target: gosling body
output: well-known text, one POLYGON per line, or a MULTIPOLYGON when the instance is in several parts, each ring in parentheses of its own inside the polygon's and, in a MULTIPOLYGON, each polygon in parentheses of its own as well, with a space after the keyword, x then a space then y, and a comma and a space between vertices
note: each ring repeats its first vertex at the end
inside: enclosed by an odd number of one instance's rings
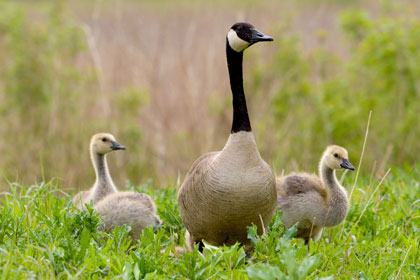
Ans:
POLYGON ((349 208, 349 204, 346 191, 339 183, 335 174, 335 170, 340 169, 347 169, 354 170, 354 168, 348 160, 348 153, 344 148, 337 146, 329 146, 325 151, 321 159, 319 166, 319 177, 313 174, 303 173, 294 173, 276 180, 278 199, 277 205, 283 212, 282 220, 286 227, 290 227, 299 222, 298 227, 297 238, 303 238, 307 244, 311 238, 315 241, 320 239, 323 227, 333 227, 338 225, 346 218, 349 208))
POLYGON ((100 228, 102 230, 109 230, 117 226, 128 225, 132 228, 129 234, 134 240, 138 239, 141 233, 145 228, 150 226, 154 227, 159 226, 161 222, 156 212, 156 206, 149 196, 145 194, 132 192, 117 192, 106 197, 94 206, 94 207, 100 214, 102 221, 100 228))

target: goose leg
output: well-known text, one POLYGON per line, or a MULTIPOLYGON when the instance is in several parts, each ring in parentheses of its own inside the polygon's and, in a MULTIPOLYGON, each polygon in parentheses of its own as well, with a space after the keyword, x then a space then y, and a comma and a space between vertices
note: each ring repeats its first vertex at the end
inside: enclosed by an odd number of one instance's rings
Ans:
POLYGON ((203 242, 201 240, 195 243, 198 244, 199 248, 199 250, 202 254, 203 253, 204 247, 205 247, 203 242))
POLYGON ((310 239, 309 237, 307 238, 304 239, 304 241, 306 246, 307 246, 309 252, 310 250, 310 241, 309 243, 310 239))
POLYGON ((188 251, 190 251, 194 250, 194 245, 197 244, 198 244, 200 253, 203 253, 204 247, 204 242, 203 244, 202 240, 196 240, 196 238, 190 234, 191 233, 187 230, 185 234, 185 245, 188 251))

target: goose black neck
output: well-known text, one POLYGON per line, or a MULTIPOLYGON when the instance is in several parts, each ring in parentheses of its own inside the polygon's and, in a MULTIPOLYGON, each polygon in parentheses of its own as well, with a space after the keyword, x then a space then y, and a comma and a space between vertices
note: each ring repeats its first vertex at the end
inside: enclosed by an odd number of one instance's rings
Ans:
POLYGON ((247 109, 246 100, 244 92, 243 83, 243 71, 242 67, 243 63, 243 52, 237 52, 232 49, 229 44, 228 40, 226 40, 226 47, 227 63, 229 72, 230 82, 233 99, 233 117, 231 133, 235 133, 241 131, 251 131, 251 127, 247 109))

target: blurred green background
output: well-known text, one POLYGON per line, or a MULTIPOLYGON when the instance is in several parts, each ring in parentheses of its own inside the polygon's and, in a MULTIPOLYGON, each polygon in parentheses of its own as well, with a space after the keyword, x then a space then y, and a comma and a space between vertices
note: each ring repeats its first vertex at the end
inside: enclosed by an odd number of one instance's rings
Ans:
POLYGON ((299 170, 315 171, 322 151, 328 144, 342 145, 349 150, 350 160, 356 165, 360 157, 369 111, 373 110, 362 173, 382 175, 388 166, 413 166, 419 161, 420 141, 420 4, 416 1, 329 1, 325 0, 245 1, 101 1, 1 1, 0 6, 0 167, 2 178, 0 188, 7 188, 6 181, 19 181, 27 184, 59 177, 65 190, 89 188, 95 180, 88 149, 90 138, 95 132, 111 132, 129 150, 110 154, 109 161, 114 180, 121 188, 127 179, 137 185, 151 179, 159 186, 182 179, 195 159, 203 153, 222 148, 229 134, 232 113, 230 92, 225 57, 225 35, 230 26, 237 21, 251 22, 261 31, 276 38, 273 43, 256 45, 245 53, 245 87, 252 124, 262 156, 277 172, 299 170))

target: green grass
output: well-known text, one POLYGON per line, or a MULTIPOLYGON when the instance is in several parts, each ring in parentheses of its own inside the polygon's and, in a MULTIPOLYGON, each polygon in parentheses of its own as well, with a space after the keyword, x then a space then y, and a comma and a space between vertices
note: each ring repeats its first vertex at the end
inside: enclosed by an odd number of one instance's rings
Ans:
MULTIPOLYGON (((418 5, 414 0, 384 1, 291 0, 175 1, 25 1, 7 0, 0 3, 0 118, 6 125, 0 126, 0 176, 27 184, 41 180, 40 165, 47 181, 59 176, 61 189, 86 189, 94 181, 88 149, 90 136, 98 132, 110 132, 128 148, 127 152, 110 155, 109 165, 115 182, 121 182, 127 178, 138 185, 150 178, 165 185, 179 174, 185 174, 198 156, 212 150, 220 150, 226 142, 232 122, 232 103, 225 58, 225 33, 234 20, 248 20, 276 39, 273 43, 254 46, 246 51, 244 63, 244 84, 251 122, 261 155, 269 164, 287 172, 314 169, 326 145, 333 144, 344 146, 349 152, 351 161, 360 150, 369 112, 373 111, 365 163, 372 166, 376 160, 379 168, 417 163, 420 149, 420 126, 418 120, 420 107, 420 47, 420 21, 418 5)), ((8 187, 0 182, 0 192, 8 187)))
MULTIPOLYGON (((128 227, 117 228, 111 233, 97 231, 99 220, 97 213, 91 209, 80 212, 73 208, 70 196, 59 190, 58 183, 52 182, 29 186, 11 184, 8 193, 3 193, 0 213, 0 279, 37 279, 87 279, 112 278, 135 279, 338 279, 413 279, 420 277, 419 253, 420 235, 420 168, 403 170, 393 170, 375 192, 381 178, 359 178, 354 192, 349 214, 344 225, 325 231, 320 243, 311 243, 309 252, 301 240, 292 239, 295 229, 285 230, 280 221, 281 215, 275 216, 266 235, 262 237, 255 236, 255 228, 249 228, 249 237, 256 248, 249 259, 239 245, 220 248, 209 246, 202 255, 197 250, 183 254, 179 259, 173 256, 176 246, 183 246, 185 229, 179 216, 176 198, 176 187, 153 190, 152 182, 138 188, 128 184, 127 188, 148 193, 155 199, 163 226, 155 232, 151 229, 146 229, 137 244, 127 237, 128 227)), ((353 179, 348 177, 344 182, 349 191, 353 179)))

